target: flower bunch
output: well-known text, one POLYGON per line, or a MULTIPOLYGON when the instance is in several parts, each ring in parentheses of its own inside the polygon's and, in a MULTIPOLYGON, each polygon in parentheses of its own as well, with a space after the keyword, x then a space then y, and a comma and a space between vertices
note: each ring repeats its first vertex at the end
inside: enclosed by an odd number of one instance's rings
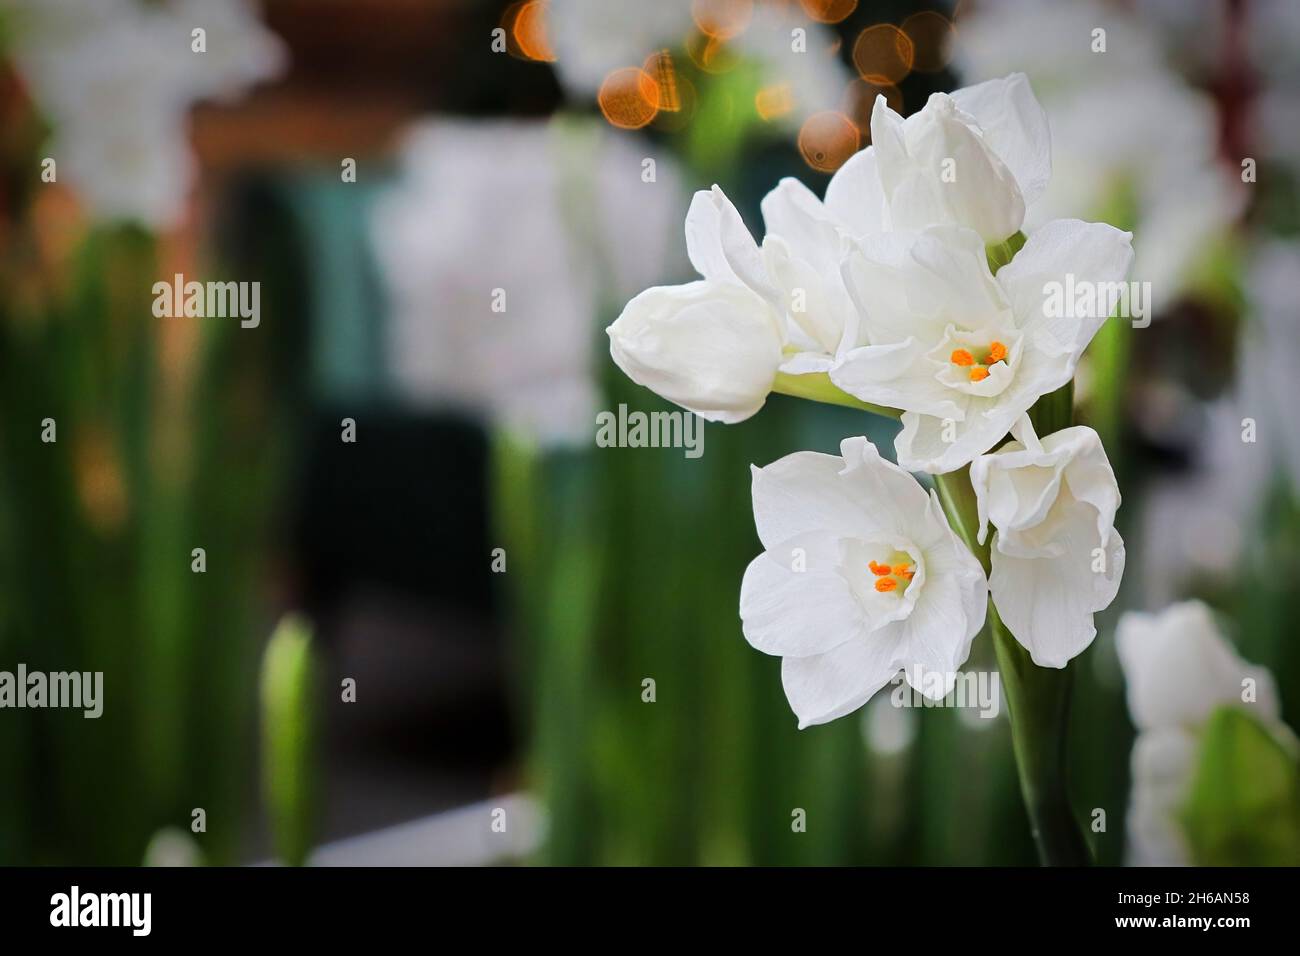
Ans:
POLYGON ((1061 669, 1096 637, 1091 616, 1115 598, 1125 553, 1113 523, 1121 496, 1097 433, 1070 423, 1070 386, 1082 353, 1114 309, 1132 260, 1131 234, 1103 224, 1062 218, 1023 234, 1026 207, 1043 193, 1051 177, 1049 123, 1022 74, 931 97, 923 109, 905 119, 878 97, 871 119, 872 144, 836 172, 822 201, 796 180, 785 179, 761 202, 766 234, 759 245, 719 187, 696 193, 686 218, 686 247, 698 281, 648 289, 632 299, 608 330, 613 360, 636 382, 714 422, 735 423, 754 415, 773 391, 859 407, 902 418, 892 465, 864 438, 845 439, 838 457, 800 451, 752 473, 755 522, 765 551, 747 568, 739 608, 745 636, 759 650, 782 657, 782 684, 802 727, 833 720, 860 706, 901 671, 917 692, 945 697, 988 615, 994 628, 1016 734, 1033 733, 1031 708, 1045 706, 1063 723, 1063 694, 1029 692, 1039 668, 1061 669), (1051 298, 1064 286, 1093 290, 1088 309, 1060 308, 1051 298), (926 491, 910 472, 929 473, 938 491, 926 491))

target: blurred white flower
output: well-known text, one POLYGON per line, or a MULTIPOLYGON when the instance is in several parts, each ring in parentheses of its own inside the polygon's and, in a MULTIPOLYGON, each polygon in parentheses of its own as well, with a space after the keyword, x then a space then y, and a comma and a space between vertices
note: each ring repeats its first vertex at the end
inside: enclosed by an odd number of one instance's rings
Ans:
POLYGON ((1125 612, 1116 631, 1117 650, 1127 683, 1128 709, 1139 732, 1132 754, 1132 790, 1128 815, 1128 862, 1134 865, 1184 865, 1190 862, 1189 852, 1178 818, 1194 777, 1202 727, 1213 711, 1223 706, 1242 707, 1281 739, 1293 740, 1288 728, 1280 722, 1279 707, 1272 675, 1264 668, 1251 665, 1237 656, 1222 636, 1208 607, 1197 600, 1172 605, 1159 613, 1125 612), (1247 681, 1253 688, 1253 700, 1246 699, 1247 681))
POLYGON ((950 528, 934 493, 927 494, 912 476, 883 458, 866 438, 844 439, 840 457, 801 451, 753 471, 753 502, 756 528, 765 550, 747 568, 741 588, 740 611, 745 637, 757 650, 782 657, 782 683, 801 728, 834 720, 858 709, 902 670, 913 688, 931 699, 942 699, 950 690, 987 613, 987 587, 981 567, 950 528))
POLYGON ((738 52, 758 64, 763 83, 768 87, 780 87, 789 97, 790 108, 773 117, 774 122, 792 132, 798 130, 805 119, 816 112, 839 109, 846 89, 853 79, 853 73, 841 60, 833 48, 839 41, 838 34, 823 24, 810 21, 795 4, 760 2, 755 5, 748 27, 731 41, 738 52), (792 42, 792 31, 797 28, 806 31, 806 49, 796 50, 792 42))
POLYGON ((1270 483, 1280 477, 1300 492, 1300 430, 1295 427, 1293 410, 1300 396, 1294 371, 1300 364, 1300 339, 1296 334, 1296 278, 1300 273, 1300 241, 1274 239, 1249 248, 1246 283, 1247 306, 1238 342, 1233 392, 1203 404, 1182 391, 1169 390, 1168 412, 1160 414, 1160 392, 1151 392, 1146 403, 1152 433, 1167 434, 1184 421, 1192 467, 1167 475, 1149 489, 1140 517, 1142 525, 1133 556, 1148 599, 1158 604, 1177 598, 1196 575, 1229 575, 1241 560, 1243 547, 1250 545, 1270 483), (1254 442, 1243 441, 1247 429, 1253 430, 1254 442), (1215 548, 1204 548, 1206 539, 1215 540, 1215 548))
POLYGON ((977 497, 980 523, 979 542, 985 542, 990 521, 998 532, 991 553, 990 589, 1001 619, 1038 666, 1061 668, 1089 646, 1097 635, 1092 616, 1112 603, 1121 582, 1125 557, 1123 542, 1113 523, 1120 501, 1119 488, 1099 437, 1090 427, 1074 426, 1038 439, 1026 414, 1011 428, 1014 439, 993 453, 976 458, 971 467, 971 482, 977 497))
POLYGON ((959 19, 956 65, 972 80, 1020 69, 1028 74, 1050 118, 1056 168, 1049 187, 1026 211, 1025 228, 1028 233, 1061 216, 1078 215, 1114 220, 1121 212, 1134 221, 1123 223, 1135 231, 1135 275, 1170 299, 1195 277, 1192 270, 1207 244, 1227 231, 1246 199, 1237 170, 1221 164, 1217 157, 1217 122, 1213 102, 1164 65, 1157 37, 1139 18, 1116 6, 1085 1, 1066 5, 1038 0, 1005 0, 983 3, 959 19), (1097 30, 1104 31, 1105 52, 1094 52, 1097 30))
POLYGON ((1097 223, 1058 219, 1035 232, 995 277, 989 269, 984 240, 972 230, 950 226, 932 226, 918 234, 890 233, 861 239, 843 265, 846 284, 859 309, 858 346, 846 352, 830 377, 838 387, 862 400, 903 410, 903 426, 895 445, 900 465, 910 470, 942 473, 958 469, 994 446, 1037 399, 1070 381, 1082 353, 1114 308, 1109 293, 1125 278, 1132 258, 1131 234, 1097 223), (1049 309, 1048 297, 1071 281, 1099 290, 1093 309, 1049 309))
POLYGON ((1238 405, 1242 416, 1256 420, 1258 449, 1271 459, 1271 464, 1289 477, 1293 489, 1300 493, 1300 431, 1294 423, 1294 409, 1300 394, 1294 371, 1300 364, 1300 339, 1297 335, 1297 278, 1300 274, 1300 241, 1273 240, 1253 250, 1246 286, 1250 309, 1242 335, 1238 369, 1238 405))
MULTIPOLYGON (((573 95, 593 99, 609 72, 623 67, 641 67, 649 56, 664 48, 677 52, 697 30, 691 0, 547 0, 548 34, 556 54, 554 66, 561 85, 573 95)), ((748 18, 737 22, 743 29, 726 39, 727 46, 756 64, 764 86, 783 86, 790 96, 792 110, 778 119, 785 125, 797 129, 804 118, 816 112, 836 109, 853 74, 831 49, 836 36, 823 24, 810 21, 793 6, 771 0, 758 0, 748 18), (794 50, 791 31, 798 26, 807 32, 806 50, 794 50)))
POLYGON ((645 145, 598 127, 559 123, 430 119, 410 129, 400 151, 399 182, 376 203, 370 226, 390 309, 389 364, 402 397, 417 404, 450 406, 524 433, 544 444, 573 444, 591 441, 596 399, 593 364, 600 309, 675 267, 670 225, 681 194, 676 170, 665 156, 657 159, 656 183, 641 182, 645 145))
POLYGON ((284 67, 285 55, 281 41, 263 28, 246 0, 179 0, 173 3, 143 3, 132 0, 99 0, 91 5, 75 0, 0 0, 0 13, 13 22, 14 59, 32 97, 52 125, 53 137, 48 151, 58 164, 61 178, 72 184, 95 218, 135 220, 153 228, 165 228, 179 221, 193 176, 193 161, 188 144, 188 111, 197 100, 216 98, 230 99, 251 84, 273 77, 284 67), (193 52, 191 30, 206 30, 206 52, 193 52))
POLYGON ((1300 5, 1290 0, 1258 0, 1244 9, 1249 61, 1261 83, 1253 106, 1254 118, 1253 131, 1264 156, 1290 164, 1293 175, 1300 169, 1300 66, 1294 53, 1300 46, 1300 5))
POLYGON ((555 69, 562 86, 581 97, 594 97, 606 76, 615 69, 642 65, 650 55, 665 46, 678 47, 694 28, 690 0, 664 0, 648 3, 637 0, 547 0, 547 33, 555 52, 555 69))
POLYGON ((149 842, 144 855, 143 865, 149 867, 194 867, 203 865, 203 853, 191 834, 177 827, 165 827, 156 832, 149 842))

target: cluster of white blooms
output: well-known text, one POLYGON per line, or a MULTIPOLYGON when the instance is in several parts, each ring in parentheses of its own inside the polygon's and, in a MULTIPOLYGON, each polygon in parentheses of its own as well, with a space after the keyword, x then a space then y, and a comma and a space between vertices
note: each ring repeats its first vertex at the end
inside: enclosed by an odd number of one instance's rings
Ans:
POLYGON ((188 141, 188 113, 197 100, 230 99, 250 85, 277 75, 287 61, 282 42, 262 25, 248 0, 169 0, 155 3, 127 0, 0 0, 0 16, 6 24, 14 58, 31 97, 53 128, 47 154, 56 161, 59 180, 70 182, 96 219, 137 221, 154 229, 172 226, 180 219, 194 172, 188 141), (195 30, 203 30, 201 43, 196 43, 195 30))
POLYGON ((1039 398, 1071 382, 1078 360, 1115 304, 1103 296, 1091 311, 1047 308, 1049 289, 1070 283, 1117 289, 1132 263, 1131 234, 1100 224, 1055 219, 1022 240, 1025 213, 1052 178, 1048 123, 1023 74, 934 97, 906 120, 877 98, 871 124, 872 146, 852 157, 831 180, 824 203, 793 179, 781 182, 761 203, 767 233, 760 247, 719 187, 697 193, 686 218, 687 254, 701 278, 685 285, 650 288, 632 299, 608 331, 613 359, 633 380, 713 421, 736 422, 755 414, 778 383, 804 376, 867 403, 899 410, 903 426, 895 445, 899 467, 885 463, 864 438, 845 441, 842 458, 800 452, 754 473, 754 508, 765 551, 751 566, 742 587, 741 610, 746 636, 758 649, 782 656, 786 691, 802 725, 823 722, 855 709, 902 669, 922 694, 944 696, 950 686, 918 686, 922 672, 954 673, 983 622, 988 587, 1005 625, 1042 666, 1062 667, 1095 637, 1091 615, 1114 599, 1123 565, 1123 544, 1112 525, 1120 495, 1096 433, 1077 427, 1038 440, 1026 414, 1039 398), (969 466, 982 520, 995 526, 990 581, 909 471, 946 473, 969 466), (993 451, 1014 427, 1017 440, 993 451))
POLYGON ((1204 725, 1213 712, 1222 707, 1242 707, 1288 750, 1296 750, 1295 738, 1280 718, 1280 708, 1272 675, 1264 668, 1247 663, 1235 653, 1220 632, 1209 608, 1197 600, 1172 605, 1158 614, 1127 612, 1122 616, 1116 632, 1117 648, 1127 683, 1128 706, 1138 731, 1131 758, 1132 790, 1127 821, 1129 862, 1135 865, 1185 865, 1191 862, 1189 849, 1179 816, 1190 795, 1204 725))

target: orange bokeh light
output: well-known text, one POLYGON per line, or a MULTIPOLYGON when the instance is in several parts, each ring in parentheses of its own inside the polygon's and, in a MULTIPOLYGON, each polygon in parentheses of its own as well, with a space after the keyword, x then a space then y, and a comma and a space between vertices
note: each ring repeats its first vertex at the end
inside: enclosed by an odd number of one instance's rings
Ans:
POLYGON ((914 57, 914 46, 907 34, 893 24, 878 24, 867 28, 858 36, 853 49, 853 63, 860 76, 869 82, 885 85, 895 85, 905 78, 912 68, 914 57))
MULTIPOLYGON (((666 131, 680 131, 688 126, 695 113, 697 107, 698 97, 694 86, 687 76, 677 73, 674 77, 675 87, 674 91, 676 107, 673 111, 662 106, 652 123, 654 128, 666 131)), ((664 99, 664 93, 660 90, 660 100, 664 99)))
POLYGON ((902 23, 902 29, 913 44, 914 52, 912 68, 918 72, 932 73, 941 71, 946 67, 951 57, 955 31, 953 25, 943 15, 933 11, 926 11, 911 15, 902 23))
POLYGON ((682 108, 682 100, 678 78, 670 51, 666 48, 648 56, 643 66, 643 71, 654 80, 657 88, 657 108, 664 112, 679 112, 682 108))
POLYGON ((724 73, 734 68, 738 59, 734 51, 723 41, 714 37, 697 33, 688 38, 685 47, 687 54, 696 67, 703 72, 714 74, 724 73))
POLYGON ((834 173, 859 149, 860 137, 858 129, 850 119, 842 113, 834 111, 824 111, 813 114, 805 121, 798 134, 798 148, 806 163, 815 170, 825 173, 834 173))
POLYGON ((800 4, 808 17, 817 22, 832 24, 840 22, 854 12, 858 4, 858 0, 800 0, 800 4))
POLYGON ((553 62, 556 58, 547 30, 547 11, 548 3, 544 0, 527 0, 527 2, 512 4, 504 13, 501 22, 511 40, 510 51, 525 59, 543 62, 553 62))
POLYGON ((606 120, 616 127, 627 129, 639 129, 650 123, 659 112, 659 91, 657 82, 645 70, 635 67, 625 67, 610 72, 603 81, 597 95, 598 105, 606 120))
POLYGON ((788 84, 781 84, 762 88, 755 94, 755 106, 759 116, 765 121, 770 121, 789 114, 794 109, 794 100, 792 92, 788 84))

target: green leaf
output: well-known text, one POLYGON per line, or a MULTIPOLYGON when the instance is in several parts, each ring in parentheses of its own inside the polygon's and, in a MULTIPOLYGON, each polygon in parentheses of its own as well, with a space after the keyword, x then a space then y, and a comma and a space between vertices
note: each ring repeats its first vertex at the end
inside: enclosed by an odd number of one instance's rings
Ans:
POLYGON ((1180 814, 1196 865, 1275 866, 1300 864, 1300 769, 1294 753, 1252 715, 1238 707, 1226 706, 1212 713, 1203 733, 1200 756, 1190 797, 1180 814))
POLYGON ((310 849, 316 806, 313 755, 315 744, 313 709, 315 671, 312 657, 310 625, 301 617, 289 616, 280 623, 269 642, 263 660, 261 690, 264 791, 277 856, 288 865, 303 865, 310 849))

